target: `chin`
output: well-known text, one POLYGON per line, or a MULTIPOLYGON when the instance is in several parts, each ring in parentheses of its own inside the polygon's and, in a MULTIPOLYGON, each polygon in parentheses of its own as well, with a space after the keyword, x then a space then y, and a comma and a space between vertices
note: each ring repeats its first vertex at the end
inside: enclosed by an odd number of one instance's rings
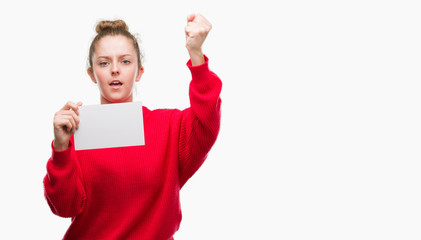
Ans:
POLYGON ((108 98, 102 97, 101 103, 102 102, 103 102, 104 99, 104 103, 119 103, 130 102, 132 101, 132 97, 131 96, 123 97, 119 97, 115 96, 113 97, 106 97, 108 98))

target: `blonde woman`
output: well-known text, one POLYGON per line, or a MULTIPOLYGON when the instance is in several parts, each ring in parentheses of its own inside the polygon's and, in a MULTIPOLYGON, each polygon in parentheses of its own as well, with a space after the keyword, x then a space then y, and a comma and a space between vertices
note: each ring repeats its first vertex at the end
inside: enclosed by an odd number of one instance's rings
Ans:
MULTIPOLYGON (((141 146, 74 151, 73 135, 79 124, 78 109, 83 103, 68 102, 54 115, 54 140, 52 144, 52 155, 47 164, 47 173, 44 179, 45 197, 53 213, 59 216, 72 218, 72 222, 63 239, 121 239, 164 240, 173 239, 174 233, 178 230, 181 219, 179 192, 188 179, 195 173, 205 160, 218 135, 220 123, 220 95, 222 84, 220 80, 208 67, 208 59, 202 52, 202 45, 211 29, 211 24, 200 14, 187 16, 187 24, 185 28, 186 46, 190 59, 187 64, 192 76, 189 90, 190 107, 184 110, 170 109, 150 110, 143 106, 145 145, 141 146)), ((96 28, 97 34, 90 47, 88 73, 93 82, 99 86, 101 104, 131 102, 135 82, 139 82, 143 73, 142 58, 137 40, 128 30, 127 24, 123 20, 99 22, 96 28)))

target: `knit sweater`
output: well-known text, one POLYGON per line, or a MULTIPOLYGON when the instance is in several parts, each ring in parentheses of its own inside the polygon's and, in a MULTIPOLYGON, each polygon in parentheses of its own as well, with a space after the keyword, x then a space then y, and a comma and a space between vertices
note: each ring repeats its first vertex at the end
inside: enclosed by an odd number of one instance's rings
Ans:
POLYGON ((173 235, 178 229, 182 218, 179 197, 179 191, 189 178, 195 173, 205 160, 218 135, 220 124, 220 95, 222 84, 220 80, 208 67, 208 59, 205 55, 205 64, 192 67, 190 59, 187 64, 192 76, 189 89, 190 107, 181 111, 176 109, 158 109, 152 111, 142 106, 144 126, 145 145, 139 146, 84 150, 75 151, 73 136, 70 140, 69 148, 63 151, 57 151, 52 147, 52 155, 47 164, 47 173, 43 181, 46 199, 53 213, 62 217, 70 217, 72 221, 63 239, 68 240, 122 239, 161 240, 173 239, 173 235))

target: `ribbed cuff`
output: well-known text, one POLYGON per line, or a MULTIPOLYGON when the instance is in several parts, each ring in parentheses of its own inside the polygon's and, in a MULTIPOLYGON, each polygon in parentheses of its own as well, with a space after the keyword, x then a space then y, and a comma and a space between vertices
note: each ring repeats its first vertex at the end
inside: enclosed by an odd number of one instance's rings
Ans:
POLYGON ((52 161, 55 166, 62 167, 71 162, 71 150, 73 146, 73 144, 70 140, 69 142, 69 146, 66 150, 60 151, 54 149, 53 144, 54 140, 51 144, 52 152, 52 161))
POLYGON ((217 75, 211 71, 208 66, 209 58, 204 54, 205 59, 205 63, 195 66, 191 66, 191 59, 186 63, 189 68, 192 76, 192 80, 190 84, 190 94, 194 93, 205 94, 219 94, 222 86, 222 83, 217 75))
POLYGON ((191 60, 188 61, 186 65, 187 65, 190 70, 193 79, 203 78, 202 77, 202 76, 207 75, 209 72, 208 62, 209 60, 207 56, 205 55, 204 54, 205 61, 204 63, 200 65, 192 66, 191 60))

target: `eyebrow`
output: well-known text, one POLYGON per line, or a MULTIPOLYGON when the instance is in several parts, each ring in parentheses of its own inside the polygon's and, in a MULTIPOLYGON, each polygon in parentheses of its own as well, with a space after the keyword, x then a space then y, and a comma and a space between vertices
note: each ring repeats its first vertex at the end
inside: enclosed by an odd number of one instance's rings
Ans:
MULTIPOLYGON (((125 54, 117 56, 120 58, 125 57, 132 57, 132 55, 130 54, 125 54)), ((99 56, 96 58, 100 59, 98 58, 104 58, 109 59, 112 57, 108 56, 99 56)))

